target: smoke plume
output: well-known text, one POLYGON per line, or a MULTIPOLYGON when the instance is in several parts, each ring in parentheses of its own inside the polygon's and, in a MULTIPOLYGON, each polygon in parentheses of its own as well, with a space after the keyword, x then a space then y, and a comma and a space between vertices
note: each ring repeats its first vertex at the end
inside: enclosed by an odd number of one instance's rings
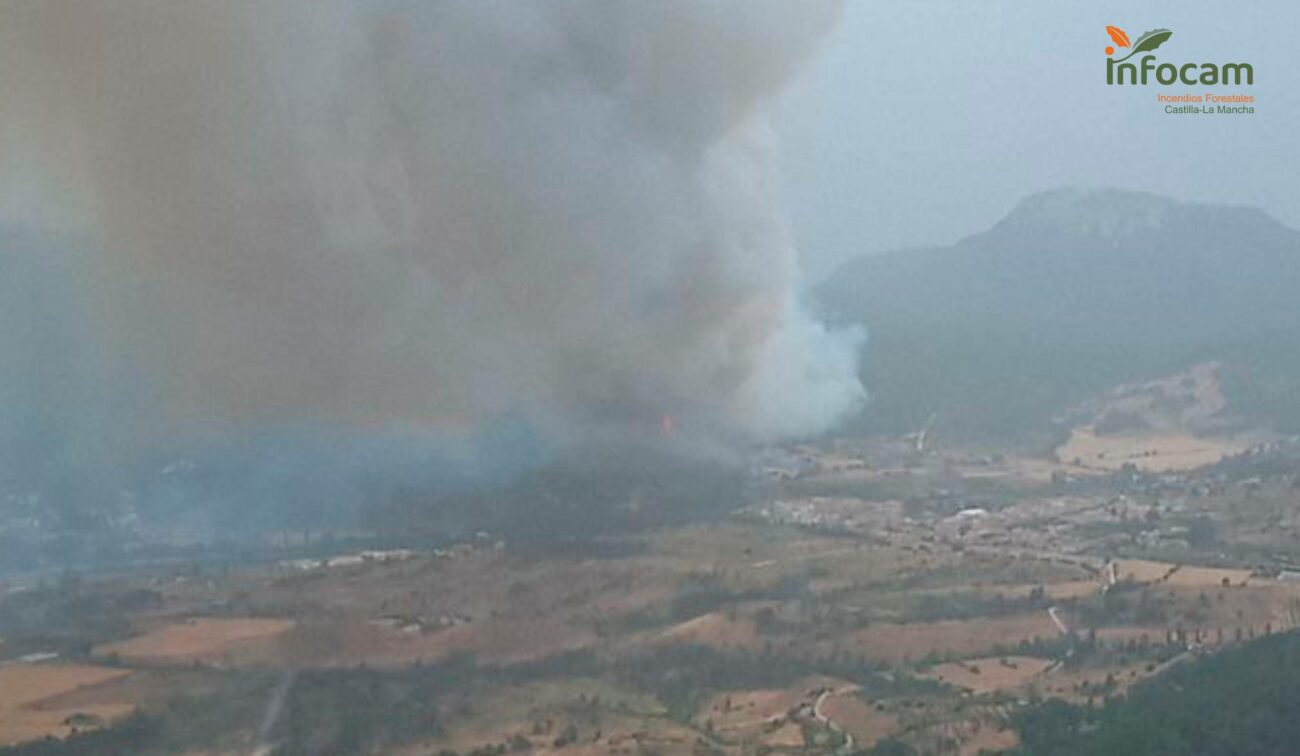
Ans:
POLYGON ((0 242, 6 272, 0 398, 24 411, 0 413, 0 443, 11 462, 35 425, 121 453, 295 423, 361 428, 401 425, 452 429, 511 412, 558 433, 650 424, 670 415, 685 433, 764 440, 818 433, 858 405, 857 335, 826 331, 799 307, 796 257, 781 209, 765 107, 836 22, 838 2, 563 0, 516 1, 316 0, 310 3, 0 0, 0 223, 29 235, 30 243, 0 242))

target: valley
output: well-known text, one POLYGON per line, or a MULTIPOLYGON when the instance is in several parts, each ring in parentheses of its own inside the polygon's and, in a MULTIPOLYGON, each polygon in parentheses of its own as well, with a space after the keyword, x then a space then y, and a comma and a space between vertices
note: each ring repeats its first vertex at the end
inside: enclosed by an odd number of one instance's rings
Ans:
POLYGON ((391 550, 216 569, 202 566, 8 586, 0 606, 0 674, 33 680, 28 697, 8 704, 0 721, 0 739, 13 744, 46 733, 67 737, 69 752, 131 725, 208 753, 251 753, 264 738, 286 753, 309 753, 342 741, 398 753, 683 753, 878 752, 970 753, 1015 747, 1015 713, 1044 698, 1095 705, 1182 663, 1294 629, 1300 622, 1300 551, 1295 546, 1296 444, 1282 440, 1223 450, 1219 462, 1191 470, 1074 464, 1010 451, 876 439, 787 447, 789 467, 764 470, 766 493, 752 504, 703 520, 604 536, 585 554, 517 547, 506 537, 483 533, 444 548, 391 550), (352 690, 406 714, 367 721, 345 715, 352 690), (175 706, 192 699, 219 722, 180 721, 175 706), (267 725, 265 709, 286 678, 285 704, 267 725))

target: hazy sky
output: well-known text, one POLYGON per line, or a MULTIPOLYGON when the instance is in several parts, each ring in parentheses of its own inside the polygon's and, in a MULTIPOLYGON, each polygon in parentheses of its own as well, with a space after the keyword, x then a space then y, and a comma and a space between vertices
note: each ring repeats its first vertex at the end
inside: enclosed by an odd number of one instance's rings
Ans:
POLYGON ((1292 227, 1300 227, 1300 158, 1296 150, 1300 124, 1299 2, 1275 0, 1248 3, 1204 0, 1023 2, 1004 0, 850 0, 842 22, 822 53, 785 96, 778 121, 792 221, 808 278, 814 282, 849 256, 910 246, 950 242, 997 222, 1022 196, 1059 185, 1114 186, 1152 191, 1184 199, 1258 205, 1292 227), (1108 23, 1124 28, 1133 39, 1150 28, 1170 28, 1175 34, 1158 52, 1158 60, 1173 62, 1250 62, 1255 68, 1255 86, 1218 88, 1220 94, 1239 90, 1258 97, 1255 115, 1167 115, 1156 101, 1156 93, 1184 94, 1185 86, 1112 87, 1104 84, 1108 23))

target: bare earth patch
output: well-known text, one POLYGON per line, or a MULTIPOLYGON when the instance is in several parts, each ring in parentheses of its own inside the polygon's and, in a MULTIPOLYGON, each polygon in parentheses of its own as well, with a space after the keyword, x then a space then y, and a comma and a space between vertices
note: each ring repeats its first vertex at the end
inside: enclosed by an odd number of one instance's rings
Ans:
POLYGON ((1013 647, 1021 642, 1058 637, 1059 632, 1046 611, 1031 614, 997 618, 980 618, 969 620, 950 620, 926 623, 878 623, 841 639, 837 644, 854 653, 860 653, 873 660, 893 663, 918 661, 931 654, 966 656, 985 653, 999 647, 1013 647))
POLYGON ((47 737, 67 737, 77 725, 87 729, 89 722, 107 723, 131 712, 134 707, 128 704, 100 704, 69 709, 55 706, 42 706, 43 701, 86 687, 102 684, 128 676, 129 670, 87 665, 41 664, 19 664, 0 668, 0 744, 7 745, 47 737))
POLYGON ((984 694, 1018 687, 1049 669, 1052 665, 1051 661, 1038 658, 1018 656, 978 658, 936 665, 919 676, 932 679, 959 687, 976 694, 984 694))
POLYGON ((1131 464, 1141 470, 1149 472, 1166 472, 1190 470, 1218 463, 1225 457, 1243 452, 1255 442, 1230 438, 1201 438, 1178 432, 1100 435, 1090 428, 1076 428, 1066 442, 1054 451, 1058 461, 1087 469, 1110 471, 1118 470, 1126 464, 1131 464))
POLYGON ((746 691, 735 691, 716 695, 701 712, 704 719, 711 722, 715 731, 731 738, 754 738, 776 723, 784 721, 789 711, 800 704, 806 697, 798 689, 761 689, 746 691))
POLYGON ((1241 585, 1250 582, 1257 585, 1273 582, 1251 577, 1251 571, 1244 569, 1234 569, 1188 566, 1165 562, 1129 559, 1131 560, 1117 560, 1115 569, 1119 580, 1131 580, 1137 583, 1163 583, 1171 586, 1192 587, 1221 587, 1225 585, 1241 585))
POLYGON ((820 709, 824 715, 854 738, 855 746, 862 748, 869 748, 890 735, 897 729, 898 721, 894 714, 878 710, 874 705, 854 693, 843 693, 828 697, 820 709))
POLYGON ((773 749, 803 749, 804 745, 803 731, 799 724, 790 722, 763 739, 763 745, 773 749))
POLYGON ((143 663, 178 664, 222 661, 227 654, 241 647, 274 638, 292 629, 296 624, 294 620, 250 618, 196 618, 166 625, 131 639, 100 645, 93 650, 96 656, 116 655, 123 659, 143 663))
POLYGON ((587 647, 598 639, 586 629, 571 626, 556 618, 542 618, 525 623, 511 618, 490 618, 451 627, 410 632, 369 622, 348 621, 321 623, 303 623, 258 651, 254 662, 266 666, 348 667, 363 664, 380 668, 393 668, 419 663, 431 663, 457 653, 474 654, 478 661, 501 664, 519 663, 587 647))
POLYGON ((1090 694, 1089 689, 1095 690, 1109 682, 1113 687, 1110 695, 1122 693, 1129 687, 1159 672, 1164 667, 1160 665, 1150 665, 1140 662, 1134 662, 1126 665, 1120 664, 1079 669, 1060 668, 1030 682, 1029 687, 1044 698, 1057 697, 1073 703, 1085 703, 1091 697, 1095 702, 1103 696, 1095 693, 1090 694))
POLYGON ((660 642, 674 644, 691 644, 706 645, 717 648, 734 647, 742 647, 752 649, 761 647, 762 642, 757 633, 752 622, 730 619, 721 612, 712 612, 675 625, 662 632, 656 639, 660 642))

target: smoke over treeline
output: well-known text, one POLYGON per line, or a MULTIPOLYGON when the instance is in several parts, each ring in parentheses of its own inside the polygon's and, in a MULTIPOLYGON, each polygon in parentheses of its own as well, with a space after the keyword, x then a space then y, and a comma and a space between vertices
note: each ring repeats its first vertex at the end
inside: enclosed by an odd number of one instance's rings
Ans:
POLYGON ((228 443, 285 427, 466 429, 506 413, 568 440, 620 428, 655 427, 668 414, 684 432, 717 439, 770 439, 818 432, 860 403, 855 334, 829 333, 799 308, 795 254, 778 200, 772 138, 762 110, 838 18, 837 2, 568 0, 527 2, 314 1, 310 3, 0 0, 0 189, 4 278, 0 434, 9 475, 40 442, 69 464, 159 453, 177 444, 228 443))

